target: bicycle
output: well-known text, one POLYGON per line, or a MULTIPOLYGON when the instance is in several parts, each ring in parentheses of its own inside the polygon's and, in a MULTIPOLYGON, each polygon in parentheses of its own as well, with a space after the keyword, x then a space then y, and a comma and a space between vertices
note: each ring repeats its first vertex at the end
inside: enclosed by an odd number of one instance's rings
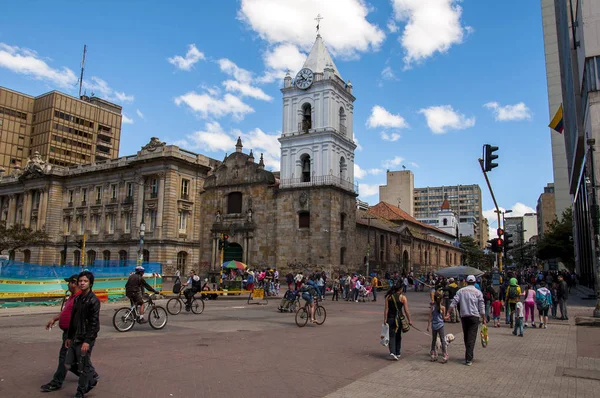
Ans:
MULTIPOLYGON (((301 307, 297 310, 295 318, 296 325, 299 327, 304 327, 307 323, 309 318, 310 308, 310 304, 306 301, 304 306, 301 307)), ((324 307, 319 304, 319 299, 315 297, 315 314, 314 312, 315 320, 317 325, 321 325, 325 322, 326 318, 326 311, 324 307)))
MULTIPOLYGON (((139 313, 138 306, 133 302, 131 302, 131 306, 117 309, 113 317, 113 325, 118 332, 126 332, 132 329, 136 322, 141 323, 142 319, 139 313)), ((168 320, 168 315, 166 310, 161 306, 156 305, 153 301, 151 295, 144 295, 147 305, 148 322, 152 328, 158 330, 164 328, 168 320)))
MULTIPOLYGON (((181 311, 184 305, 184 300, 188 300, 181 297, 184 296, 185 289, 179 292, 177 297, 172 298, 168 300, 167 305, 167 311, 172 315, 178 315, 181 311)), ((203 296, 199 300, 193 296, 191 299, 191 303, 190 307, 191 311, 195 314, 202 314, 205 306, 203 296)))

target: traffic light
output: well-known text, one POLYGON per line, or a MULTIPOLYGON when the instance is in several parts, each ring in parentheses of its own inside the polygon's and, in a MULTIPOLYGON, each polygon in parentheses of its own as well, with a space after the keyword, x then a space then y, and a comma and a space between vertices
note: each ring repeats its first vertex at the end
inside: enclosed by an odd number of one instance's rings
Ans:
POLYGON ((498 228, 497 231, 497 235, 498 237, 502 237, 504 233, 504 230, 502 228, 498 228))
POLYGON ((500 238, 495 238, 487 241, 490 245, 490 248, 491 252, 495 253, 499 253, 502 252, 503 244, 503 240, 500 238))
POLYGON ((484 147, 484 170, 487 172, 491 171, 493 168, 498 167, 498 163, 494 162, 493 161, 498 158, 498 155, 497 155, 493 153, 499 149, 499 147, 493 146, 489 144, 485 144, 484 147))
POLYGON ((504 250, 505 254, 514 247, 512 247, 513 240, 510 239, 513 237, 513 234, 506 232, 505 231, 504 238, 504 250))
POLYGON ((224 234, 223 237, 223 248, 228 248, 229 244, 228 243, 228 239, 230 237, 226 234, 224 234))
POLYGON ((82 249, 83 249, 83 240, 76 240, 76 244, 77 248, 82 249))
POLYGON ((223 243, 224 243, 222 239, 219 239, 218 242, 218 250, 222 250, 224 246, 223 247, 223 243))

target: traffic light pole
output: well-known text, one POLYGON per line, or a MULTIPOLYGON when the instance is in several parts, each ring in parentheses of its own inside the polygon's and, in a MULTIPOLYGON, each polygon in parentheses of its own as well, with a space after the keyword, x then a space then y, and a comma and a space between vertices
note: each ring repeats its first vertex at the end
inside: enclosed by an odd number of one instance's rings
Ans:
MULTIPOLYGON (((501 218, 500 210, 498 205, 492 188, 488 177, 484 167, 484 162, 482 158, 478 159, 480 166, 488 187, 495 206, 497 213, 498 223, 499 229, 501 224, 501 218)), ((497 254, 498 258, 498 262, 499 272, 501 273, 503 268, 502 257, 502 250, 497 254)))

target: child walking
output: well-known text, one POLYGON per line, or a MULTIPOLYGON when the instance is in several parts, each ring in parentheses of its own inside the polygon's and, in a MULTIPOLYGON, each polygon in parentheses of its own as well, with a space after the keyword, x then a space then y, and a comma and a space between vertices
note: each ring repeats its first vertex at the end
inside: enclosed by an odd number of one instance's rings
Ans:
POLYGON ((498 297, 496 297, 494 301, 493 301, 491 305, 492 307, 492 314, 494 323, 494 327, 500 327, 500 319, 502 306, 502 302, 500 301, 498 297))
POLYGON ((427 330, 428 332, 431 326, 432 332, 431 357, 431 361, 437 361, 437 352, 436 348, 437 336, 440 339, 442 351, 442 363, 446 363, 448 360, 447 346, 444 328, 444 319, 446 316, 446 308, 442 305, 443 295, 439 291, 434 294, 434 301, 429 316, 427 330))
POLYGON ((523 323, 524 321, 524 309, 522 301, 518 301, 515 306, 515 315, 514 313, 515 320, 514 329, 512 333, 516 336, 518 330, 520 338, 521 337, 523 337, 524 327, 523 323))

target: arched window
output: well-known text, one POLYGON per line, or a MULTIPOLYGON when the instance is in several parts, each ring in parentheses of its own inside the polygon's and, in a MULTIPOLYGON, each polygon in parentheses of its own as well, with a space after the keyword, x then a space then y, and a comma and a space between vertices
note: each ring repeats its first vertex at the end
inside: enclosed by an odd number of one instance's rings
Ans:
POLYGON ((238 214, 242 213, 242 201, 243 197, 241 192, 233 192, 228 195, 227 208, 227 213, 230 214, 238 214))
POLYGON ((344 265, 345 261, 345 257, 346 249, 347 248, 343 247, 340 250, 340 265, 344 265))
POLYGON ((105 266, 109 264, 108 263, 110 260, 111 254, 109 250, 104 250, 103 253, 103 261, 105 266))
POLYGON ((344 157, 342 157, 340 158, 339 167, 339 175, 342 180, 346 179, 345 178, 347 167, 346 161, 344 157))
POLYGON ((300 127, 300 131, 305 132, 307 133, 312 127, 312 108, 310 104, 306 103, 302 105, 302 121, 300 127))
POLYGON ((343 107, 340 107, 339 112, 339 128, 340 132, 342 135, 346 135, 346 117, 345 112, 343 107))
POLYGON ((149 253, 149 251, 145 249, 143 251, 143 262, 149 262, 150 258, 149 253))
POLYGON ((299 228, 310 228, 310 213, 308 212, 300 212, 299 215, 299 220, 298 224, 299 228))
POLYGON ((179 270, 182 275, 186 273, 186 267, 188 255, 188 253, 184 251, 180 251, 177 255, 177 270, 179 270))
POLYGON ((457 255, 458 254, 454 253, 454 264, 457 265, 457 255))
POLYGON ((23 262, 26 263, 30 263, 31 259, 31 251, 27 249, 23 251, 23 262))
POLYGON ((121 266, 125 266, 128 258, 128 254, 127 251, 123 250, 122 250, 120 251, 119 252, 119 263, 121 266))
POLYGON ((445 218, 443 220, 443 226, 447 226, 448 224, 448 220, 449 219, 445 218))
POLYGON ((380 261, 382 262, 384 261, 385 245, 385 237, 382 233, 382 235, 380 235, 380 261))
POLYGON ((311 159, 309 155, 305 154, 301 156, 302 174, 302 182, 310 182, 311 180, 311 159))
POLYGON ((96 260, 96 252, 93 250, 89 250, 87 253, 87 265, 89 265, 93 266, 96 260))
POLYGON ((449 252, 446 252, 445 261, 446 261, 446 265, 449 265, 450 261, 450 256, 449 252))
POLYGON ((73 253, 73 262, 74 266, 81 266, 81 253, 79 250, 75 250, 73 253))

